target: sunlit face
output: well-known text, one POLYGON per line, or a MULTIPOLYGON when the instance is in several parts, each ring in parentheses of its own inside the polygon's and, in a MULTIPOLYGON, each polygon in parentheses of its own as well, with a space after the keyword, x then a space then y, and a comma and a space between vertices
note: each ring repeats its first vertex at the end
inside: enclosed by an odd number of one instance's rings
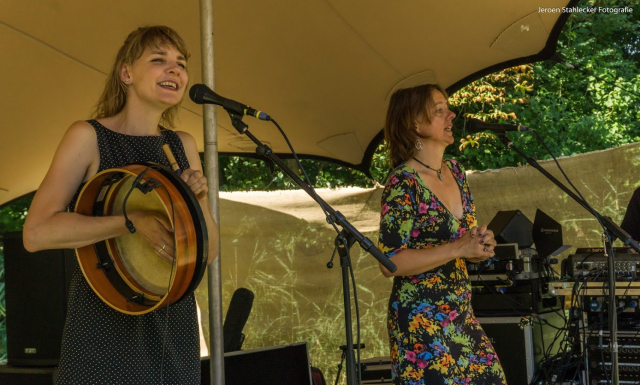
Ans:
POLYGON ((158 47, 147 47, 141 56, 130 66, 124 66, 121 76, 123 81, 130 80, 128 97, 136 98, 147 103, 155 104, 165 109, 180 102, 185 92, 188 82, 188 75, 186 71, 186 59, 173 45, 162 45, 158 47))
POLYGON ((432 95, 434 106, 428 107, 431 120, 430 124, 423 116, 419 116, 416 123, 416 128, 419 135, 423 137, 421 140, 426 143, 430 141, 437 143, 441 143, 446 146, 454 142, 453 133, 452 134, 453 120, 456 115, 448 107, 447 100, 439 90, 433 90, 432 95))

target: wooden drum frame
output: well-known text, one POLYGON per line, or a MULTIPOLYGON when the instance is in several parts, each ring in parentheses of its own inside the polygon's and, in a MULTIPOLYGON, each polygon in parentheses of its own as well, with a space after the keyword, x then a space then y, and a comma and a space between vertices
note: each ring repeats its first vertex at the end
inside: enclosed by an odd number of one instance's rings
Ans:
POLYGON ((197 199, 189 187, 177 174, 167 167, 152 162, 144 162, 101 171, 85 184, 77 200, 75 212, 83 215, 94 216, 123 215, 123 203, 128 213, 137 210, 152 211, 165 216, 174 228, 174 259, 173 263, 161 259, 139 234, 133 233, 110 239, 76 249, 76 254, 83 274, 93 290, 107 305, 120 312, 133 315, 145 314, 159 308, 176 303, 193 292, 200 282, 207 267, 208 251, 208 235, 203 214, 197 199))

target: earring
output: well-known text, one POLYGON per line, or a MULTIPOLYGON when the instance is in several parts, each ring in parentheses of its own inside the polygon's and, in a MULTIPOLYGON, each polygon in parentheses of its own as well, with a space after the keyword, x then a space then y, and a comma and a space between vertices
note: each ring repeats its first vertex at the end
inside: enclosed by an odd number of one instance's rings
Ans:
POLYGON ((418 138, 415 143, 415 148, 419 151, 421 151, 423 148, 423 146, 420 140, 418 138))
POLYGON ((130 79, 126 79, 124 82, 127 84, 130 84, 131 82, 131 80, 130 79))

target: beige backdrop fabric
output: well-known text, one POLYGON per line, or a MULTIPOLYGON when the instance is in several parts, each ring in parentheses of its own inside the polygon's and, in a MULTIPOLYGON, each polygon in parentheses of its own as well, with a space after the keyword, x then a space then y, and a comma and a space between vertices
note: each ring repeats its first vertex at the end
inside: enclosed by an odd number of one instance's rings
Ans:
MULTIPOLYGON (((220 193, 221 221, 223 294, 225 315, 233 290, 244 286, 256 293, 253 309, 245 329, 246 338, 244 349, 278 345, 301 341, 308 341, 313 365, 322 368, 328 382, 332 383, 341 354, 338 348, 345 343, 340 261, 335 258, 333 270, 325 267, 332 254, 335 232, 325 221, 321 209, 302 191, 220 193)), ((576 247, 599 246, 601 232, 595 220, 581 207, 531 166, 469 173, 468 178, 476 205, 479 223, 488 223, 498 211, 519 209, 533 222, 537 207, 562 224, 564 243, 575 246, 561 255, 566 258, 576 247)), ((614 149, 560 159, 560 163, 574 184, 596 210, 620 223, 633 190, 639 185, 640 142, 614 149)), ((367 345, 361 354, 364 358, 387 355, 386 308, 391 281, 380 274, 376 260, 355 245, 352 251, 361 323, 361 341, 367 345)), ((371 189, 350 188, 331 190, 318 190, 319 195, 347 218, 357 228, 377 244, 379 212, 382 187, 371 189)), ((559 179, 564 180, 553 161, 545 161, 540 164, 559 179)), ((206 283, 197 290, 198 303, 206 304, 206 283)), ((203 321, 208 319, 206 306, 202 306, 203 321)), ((207 335, 209 326, 205 324, 204 329, 207 335)))

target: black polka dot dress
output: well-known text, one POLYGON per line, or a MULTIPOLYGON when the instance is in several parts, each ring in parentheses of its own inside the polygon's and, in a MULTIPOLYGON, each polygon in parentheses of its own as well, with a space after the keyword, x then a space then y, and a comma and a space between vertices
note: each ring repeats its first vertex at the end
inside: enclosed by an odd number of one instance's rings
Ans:
MULTIPOLYGON (((60 362, 56 378, 56 384, 200 384, 200 351, 195 299, 193 294, 170 306, 142 315, 128 315, 114 310, 97 297, 78 268, 74 274, 70 290, 67 318, 64 329, 60 362)), ((170 166, 162 150, 162 144, 168 143, 181 169, 189 168, 182 143, 176 133, 170 130, 162 130, 162 136, 130 136, 111 131, 95 120, 88 121, 94 128, 97 134, 100 156, 100 171, 142 161, 150 161, 170 166)), ((72 210, 75 205, 75 197, 71 204, 72 210)))

